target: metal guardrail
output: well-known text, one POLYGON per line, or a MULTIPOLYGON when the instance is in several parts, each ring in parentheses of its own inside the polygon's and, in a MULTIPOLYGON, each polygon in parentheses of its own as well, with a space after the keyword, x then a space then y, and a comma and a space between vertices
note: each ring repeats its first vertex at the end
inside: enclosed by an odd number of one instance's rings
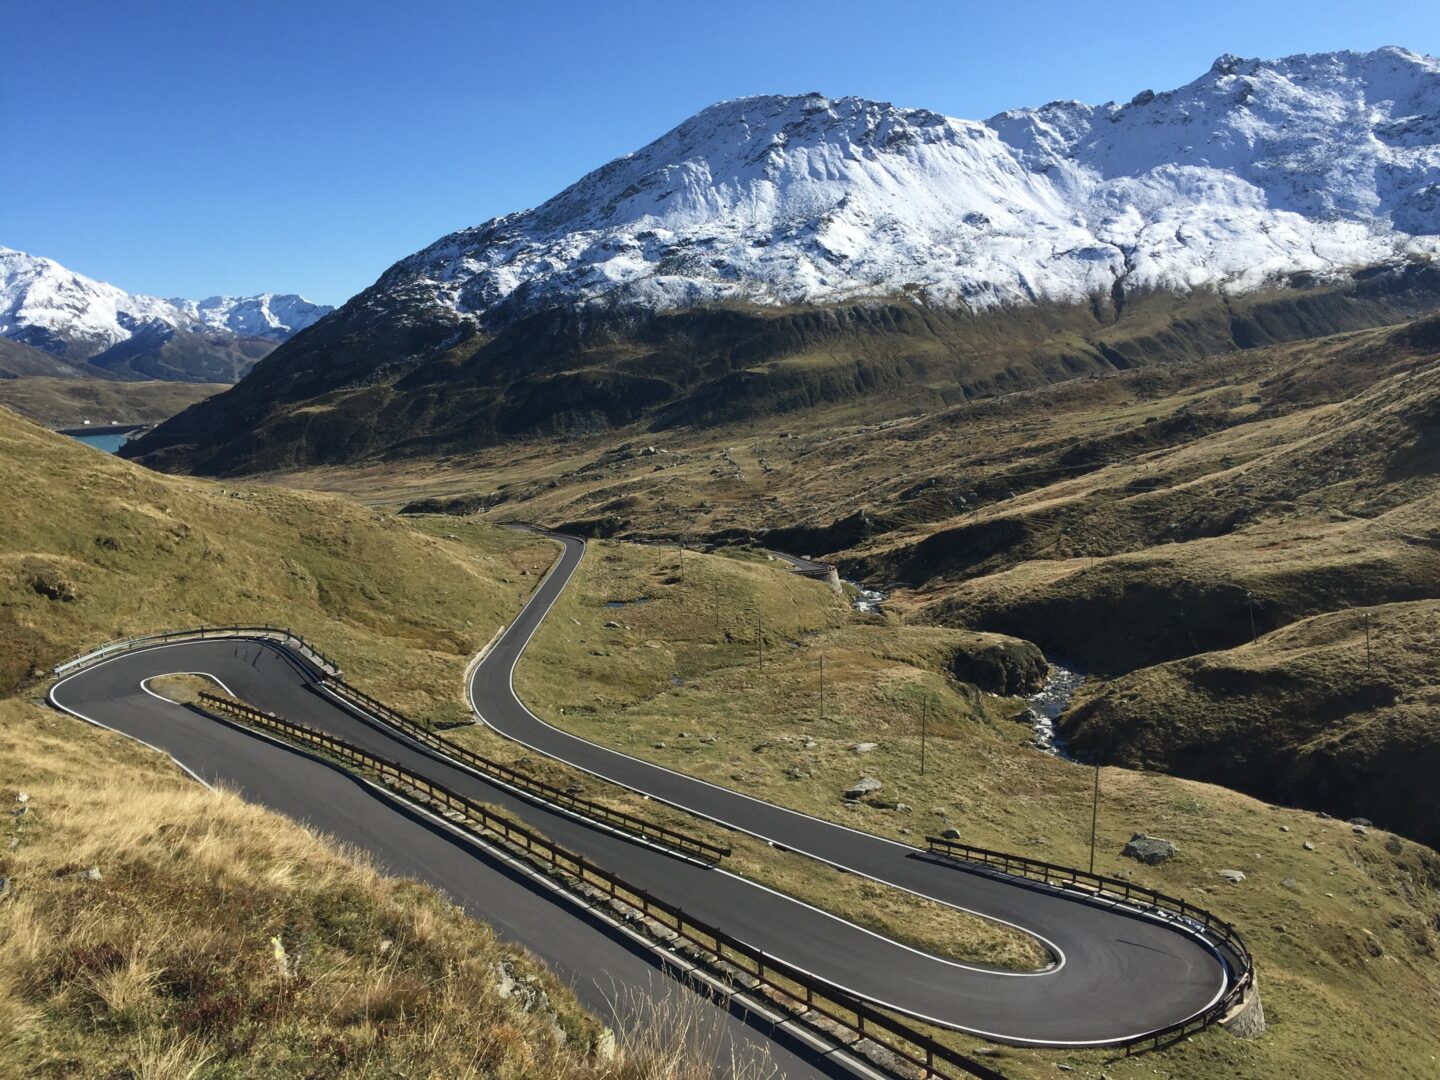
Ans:
POLYGON ((586 818, 710 862, 716 862, 732 853, 732 849, 606 806, 536 779, 505 764, 491 760, 441 736, 426 726, 340 679, 328 677, 322 680, 322 685, 351 705, 374 716, 427 746, 464 763, 491 778, 546 802, 560 806, 586 818))
POLYGON ((982 848, 939 837, 926 837, 930 852, 953 860, 975 864, 1013 876, 1039 881, 1062 889, 1082 891, 1091 896, 1110 898, 1137 907, 1168 912, 1183 921, 1189 931, 1232 954, 1239 969, 1229 990, 1219 1000, 1197 1016, 1161 1030, 1109 1045, 1130 1049, 1147 1044, 1162 1046, 1214 1025, 1242 1000, 1254 981, 1253 958, 1235 926, 1188 902, 1128 881, 1000 851, 982 848))
POLYGON ((418 740, 502 782, 537 797, 560 805, 581 815, 695 857, 714 862, 730 855, 732 850, 577 796, 478 755, 444 738, 368 694, 344 682, 340 668, 316 646, 290 628, 234 625, 185 629, 119 639, 68 660, 52 669, 56 678, 126 652, 168 643, 223 638, 266 638, 280 642, 299 652, 321 673, 321 683, 362 710, 370 711, 418 740))
MULTIPOLYGON (((398 780, 481 823, 513 843, 516 836, 539 847, 520 845, 532 854, 547 848, 553 855, 547 861, 591 884, 598 880, 608 895, 654 919, 658 911, 674 921, 674 933, 729 964, 740 958, 756 967, 736 966, 770 990, 868 1039, 880 1032, 908 1043, 909 1051, 881 1041, 885 1050, 943 1080, 958 1074, 939 1071, 939 1063, 984 1080, 1004 1080, 1004 1076, 857 999, 696 920, 519 825, 443 787, 326 734, 204 692, 199 697, 214 708, 281 733, 398 780), (794 987, 772 981, 781 977, 794 987)), ((323 685, 417 739, 508 784, 631 832, 691 851, 728 856, 732 851, 577 797, 469 751, 344 682, 340 668, 317 647, 287 627, 231 625, 171 631, 116 640, 54 666, 57 677, 128 651, 171 642, 229 637, 277 639, 296 648, 321 672, 323 685)), ((1166 1045, 1213 1025, 1241 1001, 1254 982, 1253 958, 1235 927, 1204 909, 1128 881, 938 837, 926 837, 930 853, 1094 896, 1108 895, 1129 904, 1169 912, 1188 922, 1190 930, 1234 955, 1240 970, 1227 994, 1198 1016, 1152 1033, 1108 1044, 1129 1051, 1145 1044, 1166 1045)))
POLYGON ((229 637, 253 638, 261 637, 279 640, 296 649, 323 673, 337 677, 341 674, 340 668, 312 643, 291 629, 264 625, 256 626, 229 625, 175 630, 118 639, 73 657, 54 667, 53 674, 58 677, 128 651, 172 642, 229 637))
MULTIPOLYGON (((1005 1080, 1002 1074, 944 1045, 928 1035, 816 977, 764 953, 725 932, 686 915, 683 911, 480 803, 319 730, 288 721, 227 698, 201 692, 199 701, 217 713, 272 732, 374 773, 384 785, 404 796, 420 795, 432 803, 461 815, 467 822, 496 837, 531 860, 552 868, 571 880, 600 891, 635 917, 649 920, 702 953, 725 980, 748 990, 765 987, 768 999, 822 1030, 816 1016, 856 1036, 849 1048, 864 1054, 864 1041, 939 1080, 958 1080, 960 1076, 1005 1080)), ((869 1059, 883 1069, 883 1060, 869 1059)))

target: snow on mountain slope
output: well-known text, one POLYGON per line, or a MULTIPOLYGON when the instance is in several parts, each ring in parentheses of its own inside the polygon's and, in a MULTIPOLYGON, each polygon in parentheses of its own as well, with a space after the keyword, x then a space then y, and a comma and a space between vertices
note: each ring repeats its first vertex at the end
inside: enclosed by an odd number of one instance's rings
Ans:
POLYGON ((134 294, 74 272, 53 261, 0 246, 0 335, 73 360, 84 360, 130 338, 141 328, 155 323, 185 331, 240 337, 261 337, 282 341, 332 311, 331 307, 313 304, 299 296, 266 294, 248 298, 214 297, 204 301, 170 300, 134 294))
POLYGON ((283 340, 317 321, 332 310, 329 306, 315 304, 296 294, 265 293, 254 297, 215 296, 199 301, 176 299, 169 301, 189 316, 213 330, 244 336, 264 337, 283 340))
POLYGON ((418 293, 427 301, 492 324, 532 310, 577 302, 665 309, 727 299, 775 305, 906 294, 932 304, 979 308, 1026 301, 1076 301, 1120 290, 1251 289, 1296 272, 1323 275, 1440 252, 1440 60, 1388 48, 1261 61, 1222 57, 1203 77, 1180 89, 1096 107, 1072 101, 1010 112, 980 123, 853 98, 765 96, 717 103, 645 147, 591 173, 541 206, 450 235, 388 270, 377 287, 418 293))

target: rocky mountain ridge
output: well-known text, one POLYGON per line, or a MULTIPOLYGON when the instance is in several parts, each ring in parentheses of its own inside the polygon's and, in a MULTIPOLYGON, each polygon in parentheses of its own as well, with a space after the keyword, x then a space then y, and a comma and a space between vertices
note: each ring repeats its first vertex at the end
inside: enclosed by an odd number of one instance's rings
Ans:
POLYGON ((126 450, 159 467, 229 473, 472 450, 519 438, 578 435, 613 428, 727 424, 851 403, 881 418, 1073 378, 1403 321, 1440 306, 1440 61, 1399 48, 1260 61, 1223 57, 1187 87, 1097 107, 1066 101, 975 122, 854 98, 758 96, 711 106, 642 149, 601 167, 538 207, 452 234, 391 267, 367 290, 264 361, 242 385, 183 414, 126 450))
POLYGON ((1371 53, 1328 53, 1267 61, 1222 57, 1199 80, 1164 94, 1145 90, 1125 105, 1058 102, 974 122, 857 98, 764 96, 724 102, 708 108, 642 149, 599 168, 539 207, 449 235, 390 269, 378 284, 386 292, 408 286, 435 304, 490 325, 555 305, 579 303, 667 310, 726 300, 781 306, 909 295, 932 305, 973 309, 1028 302, 1076 302, 1121 291, 1259 288, 1298 272, 1323 277, 1367 266, 1435 255, 1440 241, 1440 60, 1388 47, 1371 53))
POLYGON ((97 368, 117 375, 117 367, 133 367, 143 355, 154 370, 132 372, 146 377, 187 378, 203 374, 198 370, 188 373, 173 363, 156 361, 163 349, 168 357, 180 353, 195 358, 203 355, 208 376, 223 374, 233 382, 244 370, 223 373, 215 369, 228 366, 215 358, 238 351, 249 360, 238 365, 245 370, 261 355, 334 310, 296 295, 267 293, 251 297, 216 296, 204 300, 166 299, 131 293, 73 271, 50 259, 0 246, 0 336, 50 354, 72 366, 92 363, 97 368))

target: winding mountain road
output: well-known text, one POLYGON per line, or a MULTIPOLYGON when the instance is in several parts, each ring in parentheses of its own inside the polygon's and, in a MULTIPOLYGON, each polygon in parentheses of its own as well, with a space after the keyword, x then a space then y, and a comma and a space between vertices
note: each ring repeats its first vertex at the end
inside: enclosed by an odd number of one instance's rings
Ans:
MULTIPOLYGON (((1041 972, 1015 973, 956 963, 906 947, 718 868, 693 863, 517 797, 461 765, 350 708, 324 690, 312 670, 274 642, 229 639, 186 642, 125 653, 63 678, 50 692, 55 706, 164 749, 205 781, 232 784, 246 796, 374 853, 388 868, 438 885, 504 936, 528 946, 570 980, 586 1004, 606 1014, 618 988, 636 986, 653 995, 657 960, 589 913, 577 912, 508 864, 456 835, 445 824, 401 808, 340 770, 249 732, 211 721, 149 693, 144 681, 167 672, 204 672, 261 709, 335 734, 460 792, 499 806, 571 849, 756 947, 870 1000, 961 1031, 1011 1043, 1062 1046, 1105 1045, 1194 1017, 1224 995, 1232 976, 1225 956, 1174 921, 939 862, 915 848, 797 813, 602 747, 555 728, 533 715, 515 695, 511 677, 522 652, 584 558, 584 542, 556 535, 562 554, 513 623, 473 670, 468 689, 476 713, 500 734, 597 776, 832 865, 1024 929, 1045 943, 1057 961, 1041 972)), ((837 1075, 844 1063, 815 1054, 759 1017, 715 1010, 722 1051, 744 1058, 770 1046, 777 1068, 787 1076, 837 1075)))

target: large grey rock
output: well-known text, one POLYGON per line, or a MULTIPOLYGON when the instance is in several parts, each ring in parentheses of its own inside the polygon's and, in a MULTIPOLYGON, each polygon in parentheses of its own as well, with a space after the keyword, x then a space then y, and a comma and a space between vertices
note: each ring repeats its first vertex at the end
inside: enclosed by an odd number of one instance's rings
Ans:
POLYGON ((1122 855, 1133 858, 1148 865, 1159 865, 1174 857, 1178 850, 1173 842, 1160 838, 1153 838, 1137 831, 1122 850, 1122 855))
POLYGON ((1007 638, 984 644, 967 651, 957 651, 950 660, 951 673, 961 682, 973 684, 982 690, 1005 696, 1032 694, 1042 689, 1049 668, 1039 648, 1027 641, 1007 638))
POLYGON ((844 799, 859 799, 882 788, 882 782, 872 776, 866 776, 859 779, 845 790, 844 799))
POLYGON ((872 742, 861 742, 849 746, 850 751, 859 754, 868 753, 876 750, 879 744, 872 742))
POLYGON ((1219 876, 1226 881, 1232 884, 1238 884, 1246 880, 1246 873, 1237 869, 1224 869, 1219 872, 1219 876))

